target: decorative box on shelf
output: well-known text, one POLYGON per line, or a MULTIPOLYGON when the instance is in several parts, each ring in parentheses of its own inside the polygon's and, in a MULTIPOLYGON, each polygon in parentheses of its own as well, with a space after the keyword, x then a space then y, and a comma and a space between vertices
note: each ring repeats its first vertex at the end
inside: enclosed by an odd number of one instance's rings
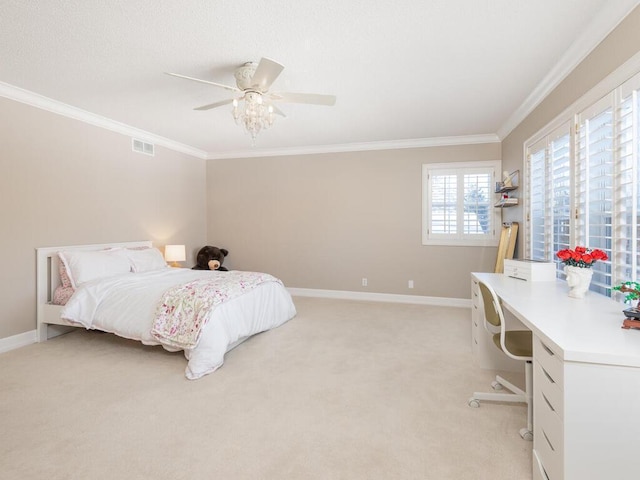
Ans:
POLYGON ((554 281, 556 278, 556 267, 554 262, 545 262, 533 260, 521 259, 504 259, 504 274, 511 277, 523 280, 532 281, 554 281))

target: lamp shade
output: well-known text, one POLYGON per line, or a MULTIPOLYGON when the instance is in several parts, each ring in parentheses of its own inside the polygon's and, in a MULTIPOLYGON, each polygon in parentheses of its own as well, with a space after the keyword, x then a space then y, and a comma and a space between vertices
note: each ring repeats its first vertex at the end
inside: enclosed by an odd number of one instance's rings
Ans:
POLYGON ((186 252, 185 245, 165 245, 165 260, 168 262, 180 262, 186 260, 186 252))

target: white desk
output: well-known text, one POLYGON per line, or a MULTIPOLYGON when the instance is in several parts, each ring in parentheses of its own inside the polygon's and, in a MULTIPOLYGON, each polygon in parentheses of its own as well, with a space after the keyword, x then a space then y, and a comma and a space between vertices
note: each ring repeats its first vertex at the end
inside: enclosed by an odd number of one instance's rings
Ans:
POLYGON ((568 288, 565 282, 530 282, 514 279, 501 274, 473 273, 472 278, 491 284, 507 309, 534 333, 534 413, 533 478, 545 480, 620 480, 640 478, 640 331, 622 329, 623 305, 589 291, 584 299, 568 298, 568 288))

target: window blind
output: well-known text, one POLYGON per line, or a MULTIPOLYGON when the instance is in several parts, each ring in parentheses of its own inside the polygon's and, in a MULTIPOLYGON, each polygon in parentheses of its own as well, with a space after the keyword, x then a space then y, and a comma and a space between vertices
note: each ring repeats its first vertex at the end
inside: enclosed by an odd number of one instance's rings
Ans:
MULTIPOLYGON (((576 226, 576 240, 589 247, 604 250, 611 259, 612 255, 613 197, 614 133, 614 110, 611 96, 607 96, 595 105, 578 115, 578 128, 576 133, 577 149, 576 175, 577 179, 576 226)), ((605 295, 610 295, 611 277, 611 261, 599 261, 594 264, 591 289, 605 295)))
POLYGON ((570 247, 571 217, 571 175, 570 152, 570 135, 568 130, 569 126, 567 125, 552 134, 550 143, 551 187, 551 209, 553 221, 551 250, 547 252, 547 259, 554 259, 555 252, 570 247))
POLYGON ((570 243, 571 211, 571 188, 570 127, 568 121, 531 146, 528 158, 529 187, 528 192, 528 200, 529 210, 527 215, 528 231, 527 238, 528 242, 527 255, 531 259, 543 261, 555 261, 555 253, 560 249, 568 247, 570 243))
POLYGON ((457 231, 457 218, 458 214, 457 209, 457 175, 453 174, 432 174, 430 177, 431 207, 431 212, 430 231, 435 234, 455 234, 457 231))
POLYGON ((639 160, 640 138, 640 96, 638 91, 640 87, 640 78, 634 78, 622 85, 620 92, 620 98, 618 104, 617 167, 614 173, 614 182, 616 193, 614 211, 615 210, 612 265, 614 277, 618 279, 628 279, 640 282, 640 252, 638 246, 638 237, 640 205, 640 175, 639 160))
POLYGON ((423 244, 456 245, 475 245, 482 246, 497 245, 498 239, 496 226, 500 218, 498 210, 493 206, 495 198, 494 184, 499 162, 466 162, 462 164, 423 164, 423 244))
POLYGON ((538 260, 555 260, 558 264, 558 277, 563 278, 562 265, 554 256, 558 250, 579 245, 600 249, 607 253, 609 260, 596 262, 592 268, 594 273, 590 289, 598 293, 611 296, 611 287, 625 281, 640 281, 640 249, 638 245, 640 233, 640 72, 590 106, 572 114, 572 120, 525 145, 527 156, 527 211, 525 255, 538 260))

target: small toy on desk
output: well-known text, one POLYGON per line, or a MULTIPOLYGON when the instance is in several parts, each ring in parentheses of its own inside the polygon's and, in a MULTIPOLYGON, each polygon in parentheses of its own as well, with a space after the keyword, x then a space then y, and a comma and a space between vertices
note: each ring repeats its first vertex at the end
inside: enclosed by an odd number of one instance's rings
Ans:
POLYGON ((219 248, 214 246, 206 246, 201 248, 197 255, 197 264, 191 269, 198 270, 208 270, 229 271, 226 267, 222 266, 225 257, 229 254, 228 250, 219 248))
MULTIPOLYGON (((632 329, 630 328, 636 329, 640 329, 640 320, 627 317, 623 321, 622 327, 620 328, 627 329, 632 329)), ((625 315, 627 314, 625 310, 625 315)))
POLYGON ((635 300, 639 300, 637 306, 628 308, 622 311, 626 317, 623 321, 622 328, 626 329, 633 328, 640 329, 640 283, 631 281, 621 283, 621 284, 612 288, 612 290, 619 291, 626 294, 625 297, 625 301, 628 302, 635 300))

